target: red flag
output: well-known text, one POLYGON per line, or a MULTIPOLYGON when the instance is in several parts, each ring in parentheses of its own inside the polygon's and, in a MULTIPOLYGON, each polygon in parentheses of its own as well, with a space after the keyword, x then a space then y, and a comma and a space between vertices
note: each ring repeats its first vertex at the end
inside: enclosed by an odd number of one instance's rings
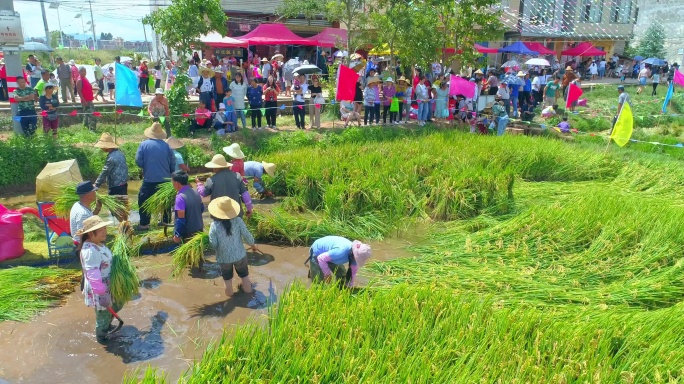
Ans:
POLYGON ((72 116, 77 116, 77 112, 78 111, 74 110, 70 112, 69 115, 72 116))
POLYGON ((95 111, 94 113, 93 111, 93 116, 100 117, 101 115, 101 113, 97 111, 95 111))
POLYGON ((336 100, 340 101, 347 100, 354 100, 359 74, 352 69, 340 64, 338 74, 337 85, 336 100))
POLYGON ((182 116, 188 118, 186 117, 190 117, 190 114, 186 113, 182 114, 182 116))
POLYGON ((675 69, 674 73, 673 82, 681 86, 684 86, 684 74, 683 74, 677 69, 675 69))
POLYGON ((122 114, 123 112, 123 110, 121 109, 119 109, 117 110, 116 111, 117 114, 122 114))
POLYGON ((41 116, 46 117, 48 115, 47 111, 42 111, 41 114, 41 116))
POLYGON ((315 108, 318 109, 322 108, 321 107, 321 104, 317 104, 319 103, 315 104, 315 108))
POLYGON ((568 90, 568 94, 566 104, 566 109, 570 107, 574 102, 578 101, 581 96, 583 95, 583 93, 582 89, 578 86, 572 83, 569 86, 568 90))

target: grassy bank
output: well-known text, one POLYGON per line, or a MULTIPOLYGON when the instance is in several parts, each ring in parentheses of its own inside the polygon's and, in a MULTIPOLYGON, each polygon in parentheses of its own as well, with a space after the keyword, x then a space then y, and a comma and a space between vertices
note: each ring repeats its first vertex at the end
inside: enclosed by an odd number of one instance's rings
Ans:
POLYGON ((66 296, 73 292, 74 284, 80 280, 80 270, 52 268, 17 267, 9 269, 0 269, 0 322, 8 320, 19 321, 28 321, 37 313, 58 304, 66 296))

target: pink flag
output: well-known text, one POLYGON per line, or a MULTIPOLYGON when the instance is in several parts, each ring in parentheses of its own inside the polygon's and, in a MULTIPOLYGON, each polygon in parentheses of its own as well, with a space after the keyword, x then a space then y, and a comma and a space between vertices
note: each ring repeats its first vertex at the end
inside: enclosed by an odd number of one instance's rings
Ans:
POLYGON ((583 92, 580 87, 579 87, 575 84, 571 83, 569 86, 566 104, 566 108, 570 108, 571 105, 575 102, 579 100, 579 99, 583 94, 583 92))
POLYGON ((675 69, 674 73, 673 82, 681 86, 684 86, 684 74, 683 74, 677 69, 675 69))
POLYGON ((352 69, 340 64, 338 72, 336 100, 341 101, 348 100, 354 100, 359 74, 352 69))
POLYGON ((450 78, 449 96, 462 95, 468 98, 474 98, 475 94, 476 84, 458 77, 451 75, 450 78))

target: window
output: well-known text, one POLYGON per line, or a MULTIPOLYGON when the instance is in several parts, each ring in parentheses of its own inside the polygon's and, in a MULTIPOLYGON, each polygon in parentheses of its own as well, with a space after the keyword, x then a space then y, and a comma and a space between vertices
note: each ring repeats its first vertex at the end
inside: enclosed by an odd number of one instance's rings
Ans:
POLYGON ((602 11, 603 5, 602 1, 598 0, 583 0, 583 3, 581 19, 582 22, 595 23, 600 23, 602 18, 602 11))
POLYGON ((631 16, 631 0, 615 0, 612 7, 611 18, 611 23, 630 23, 632 19, 631 16))

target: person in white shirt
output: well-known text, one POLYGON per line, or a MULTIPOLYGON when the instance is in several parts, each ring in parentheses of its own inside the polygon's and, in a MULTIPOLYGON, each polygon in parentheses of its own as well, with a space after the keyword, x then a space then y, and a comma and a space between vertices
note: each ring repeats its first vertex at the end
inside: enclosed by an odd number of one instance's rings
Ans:
POLYGON ((599 78, 603 78, 605 76, 606 70, 606 60, 602 58, 600 62, 599 61, 598 72, 599 78))
POLYGON ((541 91, 541 75, 537 76, 535 76, 531 83, 532 89, 532 97, 534 101, 534 106, 535 106, 543 101, 543 95, 541 91))
POLYGON ((592 62, 589 67, 589 72, 591 75, 591 79, 594 80, 597 78, 598 74, 598 67, 594 59, 592 62))
POLYGON ((269 59, 263 58, 262 61, 263 65, 262 66, 262 77, 264 80, 264 84, 265 82, 265 80, 270 76, 272 67, 268 60, 269 59))
POLYGON ((501 83, 496 95, 503 103, 503 105, 507 114, 510 115, 510 92, 507 84, 505 83, 501 83))

